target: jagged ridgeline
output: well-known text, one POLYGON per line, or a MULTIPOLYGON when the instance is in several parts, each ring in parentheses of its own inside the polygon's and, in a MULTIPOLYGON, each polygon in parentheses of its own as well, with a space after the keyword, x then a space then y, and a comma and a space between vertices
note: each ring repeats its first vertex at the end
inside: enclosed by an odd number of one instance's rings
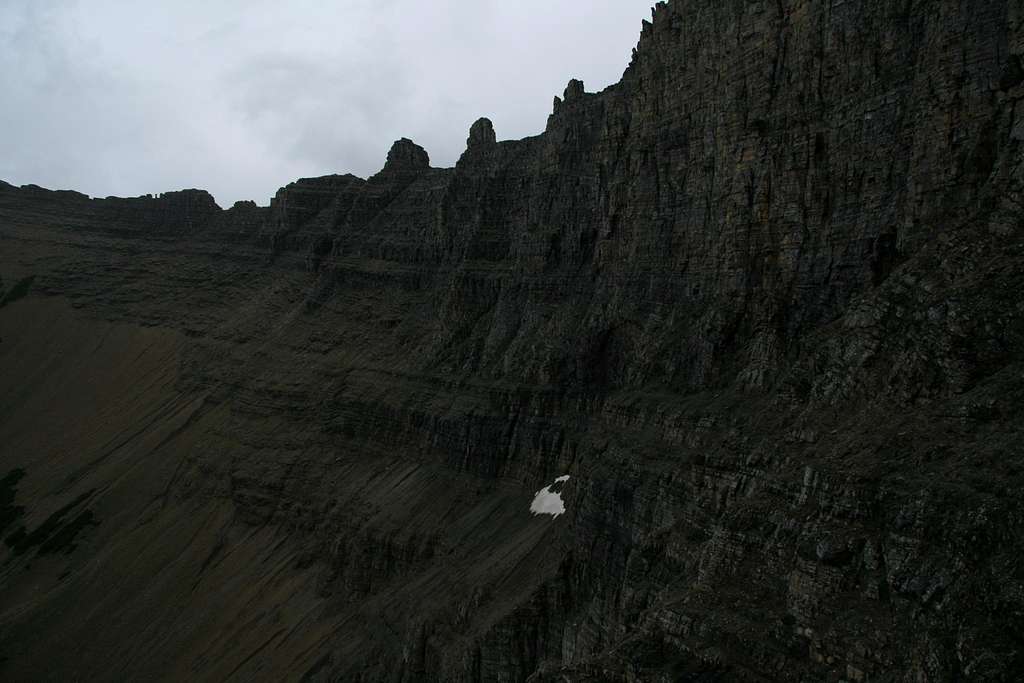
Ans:
POLYGON ((500 141, 488 119, 476 122, 455 168, 430 168, 428 153, 408 139, 396 142, 379 174, 302 179, 281 189, 266 208, 244 201, 224 211, 202 190, 122 200, 0 184, 0 640, 0 678, 10 680, 607 681, 1013 681, 1024 671, 1024 439, 1024 298, 1024 7, 1015 2, 675 1, 657 4, 621 81, 597 94, 572 80, 539 136, 500 141))

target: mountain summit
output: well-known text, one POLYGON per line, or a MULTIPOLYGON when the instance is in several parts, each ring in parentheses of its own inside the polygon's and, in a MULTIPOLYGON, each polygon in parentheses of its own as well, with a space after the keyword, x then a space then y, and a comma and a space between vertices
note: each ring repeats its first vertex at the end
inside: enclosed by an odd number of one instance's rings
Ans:
POLYGON ((224 210, 201 190, 122 200, 0 184, 0 678, 7 680, 602 681, 1011 681, 1024 669, 1024 496, 1024 302, 1024 32, 1018 2, 671 2, 657 4, 620 82, 596 94, 571 80, 539 136, 500 142, 489 119, 476 121, 455 168, 430 168, 427 152, 406 138, 394 143, 380 174, 299 179, 278 191, 268 207, 242 202, 224 210))

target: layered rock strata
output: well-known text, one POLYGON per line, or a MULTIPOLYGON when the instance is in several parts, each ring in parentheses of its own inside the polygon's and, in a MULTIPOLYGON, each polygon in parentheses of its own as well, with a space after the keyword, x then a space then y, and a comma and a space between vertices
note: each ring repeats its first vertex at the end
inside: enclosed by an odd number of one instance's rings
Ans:
POLYGON ((621 81, 597 94, 571 80, 540 136, 500 142, 490 121, 478 120, 454 169, 435 169, 415 142, 397 141, 379 175, 304 179, 282 188, 266 208, 243 202, 223 211, 201 190, 121 200, 0 184, 0 561, 0 674, 12 680, 142 679, 366 681, 1013 680, 1024 666, 1023 454, 1024 244, 1024 13, 1015 2, 671 2, 657 4, 621 81), (530 515, 534 493, 564 474, 564 515, 530 515))

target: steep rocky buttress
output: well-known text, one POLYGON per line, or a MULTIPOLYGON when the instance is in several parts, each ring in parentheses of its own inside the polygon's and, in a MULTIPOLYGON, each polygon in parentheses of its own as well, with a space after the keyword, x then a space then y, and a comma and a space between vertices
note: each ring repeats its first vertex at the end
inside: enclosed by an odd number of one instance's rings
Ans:
POLYGON ((124 200, 0 184, 0 676, 8 680, 602 681, 1015 681, 1024 667, 1024 298, 1024 8, 1016 1, 673 0, 656 5, 621 82, 595 94, 571 80, 540 136, 500 141, 489 120, 478 120, 454 169, 431 168, 426 151, 407 139, 396 142, 379 174, 301 179, 281 189, 266 208, 243 201, 224 211, 198 189, 124 200), (534 494, 556 482, 565 514, 531 514, 534 494))

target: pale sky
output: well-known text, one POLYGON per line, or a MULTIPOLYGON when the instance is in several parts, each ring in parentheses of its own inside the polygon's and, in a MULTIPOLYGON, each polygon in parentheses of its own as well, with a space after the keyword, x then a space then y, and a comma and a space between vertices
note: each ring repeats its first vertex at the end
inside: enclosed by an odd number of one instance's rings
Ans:
POLYGON ((514 139, 542 132, 554 95, 560 95, 570 78, 581 78, 590 92, 619 81, 653 0, 589 0, 583 3, 542 0, 180 0, 0 0, 0 179, 17 185, 33 183, 54 189, 74 189, 95 196, 133 196, 191 187, 208 189, 225 208, 241 198, 266 204, 277 188, 299 177, 349 172, 365 177, 381 169, 392 141, 407 136, 427 149, 433 166, 452 166, 463 150, 471 122, 484 115, 493 120, 499 139, 514 139))

